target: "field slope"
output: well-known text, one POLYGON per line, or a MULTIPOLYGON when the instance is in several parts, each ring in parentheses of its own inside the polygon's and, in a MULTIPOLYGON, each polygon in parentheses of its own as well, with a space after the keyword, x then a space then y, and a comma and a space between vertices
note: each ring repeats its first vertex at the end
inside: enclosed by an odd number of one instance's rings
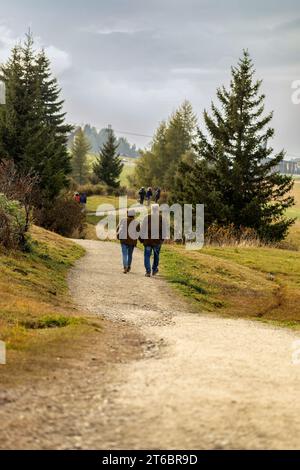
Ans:
POLYGON ((24 253, 8 251, 0 247, 0 339, 6 343, 8 354, 8 364, 1 368, 0 383, 15 376, 21 378, 23 372, 34 368, 40 360, 40 367, 50 366, 53 359, 62 348, 70 348, 76 338, 83 334, 87 334, 95 329, 90 323, 86 315, 75 308, 68 291, 67 282, 67 272, 74 262, 84 254, 84 250, 70 241, 37 227, 33 227, 31 232, 32 240, 32 248, 30 253, 24 253))
POLYGON ((182 247, 166 246, 163 252, 163 271, 166 278, 198 307, 199 312, 208 312, 235 317, 253 318, 266 321, 276 321, 288 326, 300 327, 300 252, 268 248, 207 248, 195 252, 187 251, 182 247))

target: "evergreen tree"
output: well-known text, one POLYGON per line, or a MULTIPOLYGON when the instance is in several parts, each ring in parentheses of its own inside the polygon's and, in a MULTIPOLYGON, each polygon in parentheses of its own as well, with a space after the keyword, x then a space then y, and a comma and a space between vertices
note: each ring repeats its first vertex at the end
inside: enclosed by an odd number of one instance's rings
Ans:
POLYGON ((162 165, 162 169, 164 176, 164 187, 169 190, 173 188, 176 174, 179 165, 183 157, 192 150, 192 145, 193 145, 196 133, 197 119, 193 111, 191 103, 185 100, 183 103, 171 118, 167 129, 165 138, 166 142, 166 152, 161 155, 162 165))
POLYGON ((280 240, 284 238, 293 220, 285 218, 286 209, 292 205, 294 201, 290 194, 293 184, 292 178, 278 173, 275 167, 284 159, 284 151, 273 156, 273 150, 267 143, 274 136, 274 130, 269 125, 274 114, 264 114, 264 95, 260 93, 261 81, 254 80, 255 71, 248 52, 245 51, 237 66, 232 68, 232 80, 228 90, 223 87, 217 90, 217 96, 221 103, 221 110, 212 103, 212 115, 204 111, 204 118, 207 134, 199 130, 196 148, 197 158, 192 162, 183 162, 177 175, 173 198, 179 202, 202 203, 206 204, 206 221, 207 225, 213 222, 224 225, 233 223, 236 227, 244 226, 254 228, 263 240, 280 240))
POLYGON ((137 186, 153 187, 158 186, 163 186, 163 175, 165 174, 167 165, 166 152, 166 139, 167 123, 163 120, 160 124, 153 138, 151 149, 141 152, 141 157, 137 162, 135 169, 134 179, 137 186))
POLYGON ((190 152, 195 138, 197 120, 190 103, 186 100, 172 115, 168 121, 160 124, 155 134, 150 151, 143 152, 142 156, 137 165, 135 175, 137 185, 146 185, 163 187, 167 190, 171 190, 173 187, 176 173, 179 165, 185 154, 190 152))
POLYGON ((16 164, 20 165, 23 158, 24 150, 25 134, 24 124, 29 122, 29 116, 32 106, 28 91, 25 93, 25 87, 24 70, 22 58, 22 48, 19 46, 15 46, 12 51, 11 56, 6 65, 0 68, 0 79, 5 85, 5 104, 0 107, 0 138, 1 158, 10 156, 14 158, 16 164))
POLYGON ((119 187, 120 183, 119 179, 124 166, 117 152, 118 147, 118 143, 112 129, 107 129, 108 140, 103 146, 100 152, 96 162, 94 165, 94 173, 98 178, 100 182, 104 183, 108 186, 114 188, 119 187))
POLYGON ((72 128, 64 123, 65 115, 62 111, 63 103, 59 98, 60 92, 56 79, 52 78, 50 70, 50 64, 43 51, 35 53, 32 36, 28 34, 25 43, 14 48, 10 59, 1 69, 1 78, 6 86, 6 104, 1 108, 0 123, 0 146, 3 157, 12 158, 19 169, 26 172, 33 172, 39 177, 40 197, 38 204, 45 204, 57 196, 61 190, 69 184, 67 176, 71 170, 70 159, 67 149, 67 137, 72 128))
POLYGON ((89 175, 89 167, 87 159, 88 154, 91 148, 89 143, 82 128, 79 128, 74 138, 73 144, 71 149, 72 157, 72 175, 75 181, 80 185, 86 183, 89 175))

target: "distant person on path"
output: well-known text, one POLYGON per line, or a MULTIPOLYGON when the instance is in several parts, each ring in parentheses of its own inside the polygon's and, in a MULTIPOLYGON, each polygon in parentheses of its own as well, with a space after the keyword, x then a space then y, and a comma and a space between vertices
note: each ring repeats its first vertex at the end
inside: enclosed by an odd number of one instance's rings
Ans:
POLYGON ((140 228, 139 223, 135 219, 135 210, 129 210, 128 214, 126 219, 122 219, 117 229, 117 237, 121 244, 123 263, 124 270, 124 274, 128 274, 131 270, 134 250, 137 244, 138 238, 138 233, 135 240, 131 235, 134 231, 138 232, 140 228))
POLYGON ((139 196, 140 204, 143 205, 144 205, 144 203, 146 195, 146 191, 144 187, 142 187, 139 192, 139 194, 138 192, 139 196))
POLYGON ((155 203, 158 204, 161 197, 161 189, 159 188, 157 188, 155 192, 155 203))
POLYGON ((80 194, 77 192, 75 192, 74 195, 74 201, 77 201, 75 202, 80 203, 80 194))
POLYGON ((160 213, 158 204, 152 205, 152 213, 145 218, 142 223, 141 230, 140 240, 144 246, 144 263, 146 271, 145 277, 151 277, 151 272, 153 276, 158 275, 159 269, 159 265, 161 248, 165 238, 165 228, 162 216, 160 213), (151 266, 151 259, 152 253, 154 257, 152 267, 151 266))
POLYGON ((152 188, 149 187, 146 194, 147 205, 150 206, 152 197, 153 197, 153 193, 152 188))
POLYGON ((80 193, 80 203, 83 209, 84 212, 86 210, 87 200, 87 195, 86 193, 82 193, 81 195, 80 193))

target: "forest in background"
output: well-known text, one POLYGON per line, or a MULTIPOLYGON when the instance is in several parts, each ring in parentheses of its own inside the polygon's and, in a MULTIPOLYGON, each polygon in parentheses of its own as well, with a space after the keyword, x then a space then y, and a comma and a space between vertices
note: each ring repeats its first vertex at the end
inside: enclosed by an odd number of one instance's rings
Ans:
MULTIPOLYGON (((88 141, 91 147, 90 151, 95 154, 107 143, 108 137, 109 128, 104 128, 98 131, 95 127, 87 124, 82 127, 84 134, 88 141)), ((140 155, 140 151, 135 144, 130 144, 125 137, 122 136, 117 138, 118 148, 118 153, 123 156, 129 157, 136 158, 140 155)), ((68 144, 69 148, 71 148, 75 136, 79 126, 78 126, 70 133, 68 144)))

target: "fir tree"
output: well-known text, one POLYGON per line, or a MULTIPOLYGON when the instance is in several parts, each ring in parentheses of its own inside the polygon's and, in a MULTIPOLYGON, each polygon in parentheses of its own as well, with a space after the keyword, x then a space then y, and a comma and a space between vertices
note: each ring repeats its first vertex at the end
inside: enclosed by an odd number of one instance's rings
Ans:
POLYGON ((179 202, 202 203, 206 204, 206 223, 233 224, 237 227, 243 226, 255 229, 261 238, 270 241, 284 239, 293 220, 285 218, 286 209, 292 205, 294 201, 290 194, 293 184, 292 178, 278 173, 275 168, 284 158, 284 151, 273 156, 273 150, 268 144, 275 131, 269 125, 274 114, 264 114, 264 95, 260 93, 261 81, 255 80, 255 71, 248 52, 245 51, 237 66, 232 68, 232 78, 229 90, 224 87, 218 89, 217 96, 221 103, 221 110, 212 103, 212 115, 204 111, 204 118, 207 134, 199 130, 196 148, 197 158, 192 162, 183 162, 177 175, 173 198, 179 202))
POLYGON ((87 158, 87 156, 91 148, 91 147, 86 137, 82 128, 79 128, 74 138, 73 144, 71 149, 72 157, 72 175, 75 181, 80 185, 86 183, 89 173, 89 168, 87 158))
POLYGON ((35 53, 32 36, 28 34, 25 43, 14 48, 10 59, 1 69, 1 77, 6 86, 6 103, 1 110, 0 129, 0 146, 4 157, 13 159, 18 168, 26 172, 33 172, 39 177, 40 197, 38 204, 45 204, 57 196, 61 190, 68 185, 68 175, 71 170, 70 159, 67 149, 67 137, 72 128, 64 123, 65 116, 62 111, 63 101, 59 99, 60 91, 56 79, 52 78, 50 70, 50 64, 43 51, 35 53))
POLYGON ((100 152, 96 162, 94 165, 94 174, 96 175, 100 182, 105 183, 108 187, 116 188, 120 186, 120 176, 124 166, 117 151, 118 149, 118 143, 112 129, 107 129, 107 136, 108 134, 107 142, 103 146, 100 152))

